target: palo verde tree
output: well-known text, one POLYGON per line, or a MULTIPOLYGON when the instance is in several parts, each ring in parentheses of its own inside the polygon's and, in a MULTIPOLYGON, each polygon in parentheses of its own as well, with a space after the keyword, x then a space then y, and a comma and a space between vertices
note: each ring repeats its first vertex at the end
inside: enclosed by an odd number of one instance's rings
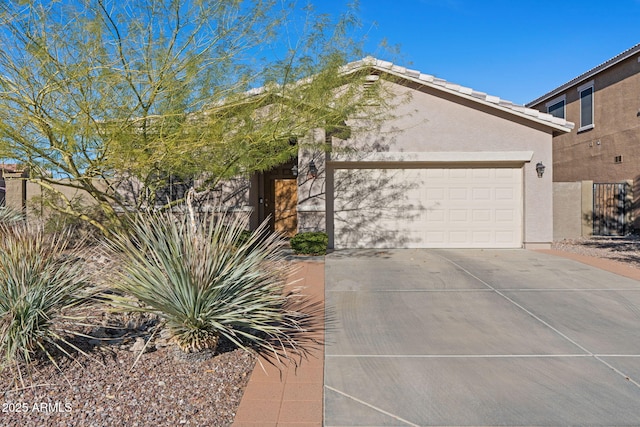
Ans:
POLYGON ((338 18, 318 14, 311 8, 274 0, 5 0, 0 6, 0 156, 28 166, 31 180, 48 190, 50 207, 93 224, 104 232, 119 225, 119 213, 158 205, 157 194, 171 176, 195 178, 209 189, 222 179, 267 170, 293 157, 298 148, 289 141, 306 135, 314 128, 340 129, 346 119, 371 105, 372 88, 362 97, 366 71, 345 72, 344 64, 362 56, 351 34, 359 27, 352 8, 338 18), (60 185, 81 191, 95 201, 98 214, 64 196, 60 185), (123 197, 120 189, 126 181, 130 184, 131 198, 123 197))

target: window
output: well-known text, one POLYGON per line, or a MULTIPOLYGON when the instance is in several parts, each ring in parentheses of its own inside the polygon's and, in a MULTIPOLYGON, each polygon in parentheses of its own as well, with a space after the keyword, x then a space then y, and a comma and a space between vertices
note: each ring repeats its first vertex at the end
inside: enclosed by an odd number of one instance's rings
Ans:
POLYGON ((550 101, 545 104, 547 109, 547 113, 555 117, 565 119, 565 110, 566 96, 565 95, 550 101))
POLYGON ((578 89, 580 101, 580 127, 578 130, 578 132, 590 129, 594 127, 593 102, 594 86, 593 81, 579 87, 578 89))

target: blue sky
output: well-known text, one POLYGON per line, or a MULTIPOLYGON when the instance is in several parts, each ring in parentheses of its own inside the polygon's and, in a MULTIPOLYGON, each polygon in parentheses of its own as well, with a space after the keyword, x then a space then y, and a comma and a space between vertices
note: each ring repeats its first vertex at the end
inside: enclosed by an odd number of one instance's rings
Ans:
MULTIPOLYGON (((367 50, 381 59, 390 59, 402 65, 521 104, 526 103, 549 91, 640 42, 640 0, 434 0, 360 0, 359 16, 364 25, 363 32, 367 34, 367 50), (400 54, 393 57, 375 48, 383 38, 391 45, 400 45, 400 54)), ((349 0, 315 0, 319 11, 335 13, 344 9, 349 0)))

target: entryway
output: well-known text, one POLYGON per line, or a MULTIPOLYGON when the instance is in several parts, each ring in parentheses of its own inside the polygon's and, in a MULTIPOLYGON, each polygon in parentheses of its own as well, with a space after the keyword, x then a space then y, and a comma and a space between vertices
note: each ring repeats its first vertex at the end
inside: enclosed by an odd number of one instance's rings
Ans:
POLYGON ((267 172, 263 173, 262 180, 261 212, 260 221, 269 218, 270 230, 278 232, 287 237, 293 237, 297 231, 297 204, 298 200, 297 193, 297 177, 292 173, 293 161, 281 165, 267 172))

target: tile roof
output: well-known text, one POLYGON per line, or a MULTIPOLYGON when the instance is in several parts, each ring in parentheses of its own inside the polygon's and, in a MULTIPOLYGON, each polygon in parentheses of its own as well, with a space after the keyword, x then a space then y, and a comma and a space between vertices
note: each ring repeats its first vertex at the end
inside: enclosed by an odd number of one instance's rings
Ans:
POLYGON ((393 62, 380 60, 372 57, 365 57, 364 59, 350 63, 345 66, 345 72, 354 71, 368 66, 380 71, 416 82, 423 85, 431 87, 464 97, 509 113, 547 125, 555 129, 567 132, 574 128, 574 124, 564 119, 555 117, 549 114, 541 112, 538 110, 526 107, 498 97, 447 81, 437 77, 391 63, 393 62))
POLYGON ((598 73, 632 56, 640 51, 640 42, 630 48, 589 70, 575 78, 532 101, 526 104, 528 106, 536 105, 557 95, 567 89, 589 79, 598 73))
POLYGON ((1 163, 0 166, 0 171, 2 171, 10 173, 22 172, 24 169, 24 167, 17 164, 11 164, 1 163))

